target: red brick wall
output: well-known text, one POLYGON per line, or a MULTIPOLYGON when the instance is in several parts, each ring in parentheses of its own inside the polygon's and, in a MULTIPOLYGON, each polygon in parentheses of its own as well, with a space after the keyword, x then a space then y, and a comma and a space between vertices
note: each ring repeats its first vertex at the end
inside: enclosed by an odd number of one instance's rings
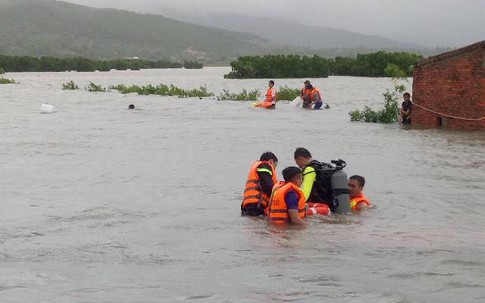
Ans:
MULTIPOLYGON (((434 61, 433 60, 419 64, 414 68, 413 83, 413 102, 440 113, 459 117, 472 118, 480 118, 485 116, 485 47, 480 47, 470 51, 446 58, 434 61)), ((485 130, 485 119, 480 121, 468 121, 440 116, 414 105, 412 116, 412 125, 428 127, 438 127, 438 117, 442 117, 445 128, 471 130, 485 130)))

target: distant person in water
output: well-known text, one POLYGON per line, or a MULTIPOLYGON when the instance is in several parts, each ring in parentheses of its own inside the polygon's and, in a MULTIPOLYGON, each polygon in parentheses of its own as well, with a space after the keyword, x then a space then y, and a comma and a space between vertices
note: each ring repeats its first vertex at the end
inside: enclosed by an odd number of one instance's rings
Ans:
POLYGON ((254 106, 269 109, 275 109, 275 107, 277 100, 277 91, 275 87, 274 88, 275 82, 271 79, 268 83, 268 87, 269 87, 265 96, 265 100, 254 105, 254 106))
POLYGON ((412 103, 410 94, 406 92, 406 93, 403 94, 403 98, 404 100, 400 109, 400 114, 399 123, 405 125, 410 125, 411 123, 411 119, 412 103))
MULTIPOLYGON (((312 85, 312 90, 310 94, 310 100, 312 105, 313 103, 313 109, 321 109, 321 108, 323 105, 323 98, 320 91, 317 87, 313 87, 312 85)), ((310 107, 311 109, 311 106, 310 107)))
POLYGON ((134 104, 130 104, 128 107, 128 109, 135 109, 135 105, 134 104))
POLYGON ((370 208, 371 206, 370 200, 364 195, 363 190, 365 185, 365 181, 364 177, 358 175, 354 175, 349 178, 348 184, 350 193, 350 204, 351 210, 356 211, 361 210, 365 208, 370 208))
POLYGON ((313 86, 312 86, 310 81, 309 80, 305 80, 307 81, 304 81, 304 87, 301 89, 300 94, 300 98, 302 99, 303 103, 302 107, 305 108, 310 108, 311 104, 312 104, 311 97, 311 93, 313 89, 313 86))

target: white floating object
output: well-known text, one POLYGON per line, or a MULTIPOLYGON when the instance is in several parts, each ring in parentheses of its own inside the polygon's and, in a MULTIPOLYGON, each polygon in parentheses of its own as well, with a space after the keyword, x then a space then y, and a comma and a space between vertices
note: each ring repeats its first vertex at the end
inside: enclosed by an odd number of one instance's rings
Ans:
POLYGON ((300 97, 296 97, 293 101, 290 102, 290 106, 297 107, 299 107, 303 102, 303 101, 300 97))
POLYGON ((55 112, 55 107, 52 105, 45 103, 41 105, 41 109, 40 109, 42 114, 51 114, 55 112))

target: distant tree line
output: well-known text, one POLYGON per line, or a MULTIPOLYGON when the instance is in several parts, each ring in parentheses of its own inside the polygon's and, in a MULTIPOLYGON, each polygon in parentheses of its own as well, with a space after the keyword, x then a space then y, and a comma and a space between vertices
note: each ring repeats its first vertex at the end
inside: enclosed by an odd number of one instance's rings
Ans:
POLYGON ((185 60, 183 64, 183 67, 186 69, 202 69, 204 64, 197 61, 189 61, 185 60))
POLYGON ((232 70, 225 78, 239 79, 256 78, 324 78, 330 75, 374 77, 407 77, 412 75, 413 65, 423 58, 421 55, 403 52, 390 52, 380 51, 375 53, 365 54, 358 54, 356 58, 346 57, 338 57, 331 59, 315 56, 282 55, 250 56, 239 57, 230 63, 232 70))
POLYGON ((91 71, 108 71, 112 69, 121 70, 125 70, 129 69, 133 70, 163 68, 182 68, 185 64, 189 64, 190 68, 202 68, 202 64, 195 61, 188 61, 184 64, 167 60, 152 61, 137 59, 94 60, 80 57, 70 58, 46 57, 11 56, 0 55, 0 70, 7 72, 49 72, 72 71, 88 72, 91 71))

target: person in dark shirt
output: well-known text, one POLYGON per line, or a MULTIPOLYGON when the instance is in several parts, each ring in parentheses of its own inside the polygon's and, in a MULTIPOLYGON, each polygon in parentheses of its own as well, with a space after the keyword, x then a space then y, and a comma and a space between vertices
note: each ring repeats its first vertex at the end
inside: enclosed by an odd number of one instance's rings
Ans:
POLYGON ((246 183, 243 201, 241 205, 241 214, 244 216, 255 216, 264 215, 264 211, 268 206, 270 197, 272 193, 273 186, 278 183, 275 169, 278 161, 276 155, 271 152, 264 152, 261 156, 259 161, 255 161, 251 167, 246 183))
POLYGON ((400 118, 399 120, 400 124, 407 125, 411 124, 411 119, 412 103, 410 94, 406 92, 406 93, 403 94, 403 97, 404 101, 402 102, 402 106, 400 109, 400 118))

